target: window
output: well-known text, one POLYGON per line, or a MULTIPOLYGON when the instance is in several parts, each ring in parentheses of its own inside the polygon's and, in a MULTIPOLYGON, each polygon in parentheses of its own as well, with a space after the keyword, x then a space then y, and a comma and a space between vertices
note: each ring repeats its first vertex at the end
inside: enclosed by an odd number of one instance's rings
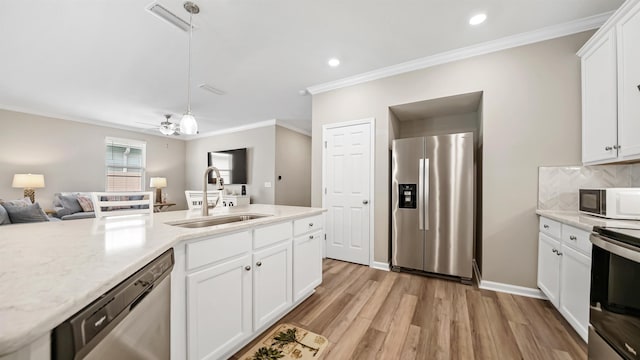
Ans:
MULTIPOLYGON (((224 184, 231 184, 231 174, 233 167, 232 154, 225 153, 221 152, 209 152, 209 160, 210 166, 212 165, 216 167, 219 171, 224 184)), ((215 183, 215 177, 212 183, 215 183)), ((212 174, 213 176, 216 174, 212 174)))
POLYGON ((105 190, 114 192, 129 191, 144 191, 144 187, 146 156, 146 142, 142 141, 107 137, 105 140, 106 148, 105 165, 106 175, 105 190))

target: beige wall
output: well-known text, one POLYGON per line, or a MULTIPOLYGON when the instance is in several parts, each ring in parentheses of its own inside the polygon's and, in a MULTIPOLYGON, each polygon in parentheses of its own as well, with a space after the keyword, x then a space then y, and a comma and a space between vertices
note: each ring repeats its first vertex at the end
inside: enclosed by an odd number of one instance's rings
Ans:
POLYGON ((455 133, 470 132, 474 132, 474 141, 477 142, 479 134, 478 129, 478 115, 475 111, 470 113, 460 114, 447 116, 435 117, 425 119, 406 121, 400 121, 399 125, 400 135, 396 138, 406 138, 433 135, 438 135, 455 133))
MULTIPOLYGON (((201 190, 204 182, 204 172, 208 164, 207 154, 211 151, 227 150, 247 147, 248 165, 248 177, 247 192, 250 196, 252 203, 274 204, 275 198, 275 143, 276 133, 275 126, 270 126, 196 139, 186 142, 186 158, 185 162, 186 172, 186 190, 201 190), (272 188, 264 188, 264 182, 271 182, 272 188)), ((240 185, 229 185, 225 187, 240 194, 240 185)))
POLYGON ((386 261, 388 254, 388 178, 389 174, 388 145, 390 137, 389 106, 479 91, 483 91, 482 121, 483 125, 483 189, 482 257, 483 279, 528 287, 536 287, 537 251, 537 218, 535 214, 537 194, 537 167, 541 165, 580 164, 580 74, 579 59, 575 54, 593 32, 586 32, 574 35, 476 57, 316 95, 312 99, 313 140, 312 147, 312 205, 321 206, 322 126, 326 124, 372 117, 376 118, 375 175, 375 261, 386 261))
POLYGON ((276 126, 275 155, 275 204, 282 205, 307 206, 311 206, 311 137, 288 129, 280 126, 276 126))
POLYGON ((184 169, 185 146, 183 141, 167 137, 163 137, 70 121, 4 110, 0 110, 0 198, 13 199, 22 197, 22 190, 10 187, 14 173, 44 173, 46 188, 36 190, 36 199, 45 209, 51 207, 54 193, 68 191, 105 191, 105 136, 147 141, 146 185, 146 190, 154 191, 148 187, 148 179, 153 176, 167 177, 168 187, 163 190, 167 193, 169 201, 178 203, 173 209, 186 209, 186 203, 183 192, 185 186, 184 169))

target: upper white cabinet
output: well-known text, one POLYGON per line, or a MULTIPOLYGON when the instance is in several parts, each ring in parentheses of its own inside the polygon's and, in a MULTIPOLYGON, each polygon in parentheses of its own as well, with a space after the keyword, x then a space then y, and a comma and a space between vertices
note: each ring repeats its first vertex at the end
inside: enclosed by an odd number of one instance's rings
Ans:
POLYGON ((577 54, 581 57, 582 69, 582 160, 584 164, 599 164, 640 159, 640 50, 637 45, 640 41, 640 0, 632 0, 626 2, 600 29, 577 54))
POLYGON ((640 1, 635 6, 621 18, 616 27, 616 31, 618 35, 618 99, 619 103, 618 116, 619 125, 618 132, 619 142, 622 146, 619 150, 619 154, 622 160, 626 160, 640 158, 640 1))

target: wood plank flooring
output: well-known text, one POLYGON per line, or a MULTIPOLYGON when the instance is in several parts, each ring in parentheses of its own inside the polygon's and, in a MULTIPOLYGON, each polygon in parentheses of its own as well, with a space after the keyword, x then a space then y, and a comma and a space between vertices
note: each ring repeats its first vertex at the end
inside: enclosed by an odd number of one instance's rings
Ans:
MULTIPOLYGON (((587 346, 550 303, 546 301, 483 290, 451 281, 408 274, 382 271, 359 265, 328 259, 323 262, 323 283, 313 295, 278 323, 291 323, 328 337, 330 344, 321 359, 500 359, 587 359, 587 346)), ((233 359, 254 345, 255 341, 235 355, 233 359)))

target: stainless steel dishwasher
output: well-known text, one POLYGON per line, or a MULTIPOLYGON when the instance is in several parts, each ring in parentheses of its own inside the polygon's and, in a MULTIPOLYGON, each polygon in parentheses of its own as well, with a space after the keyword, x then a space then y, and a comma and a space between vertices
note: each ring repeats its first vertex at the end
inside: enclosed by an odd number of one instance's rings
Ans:
POLYGON ((170 249, 64 322, 55 328, 52 333, 52 360, 81 359, 117 359, 121 360, 146 359, 170 359, 170 275, 174 262, 173 249, 170 249))

